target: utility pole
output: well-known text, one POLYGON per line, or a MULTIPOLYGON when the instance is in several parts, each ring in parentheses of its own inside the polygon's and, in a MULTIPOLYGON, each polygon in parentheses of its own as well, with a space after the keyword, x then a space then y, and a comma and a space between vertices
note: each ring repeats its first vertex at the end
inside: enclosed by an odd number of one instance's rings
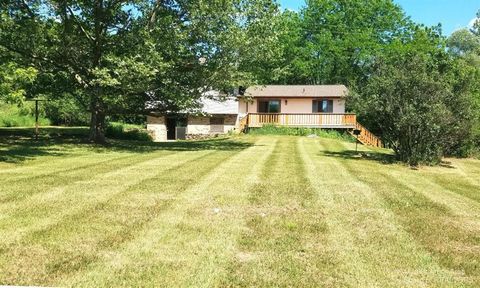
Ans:
POLYGON ((359 140, 358 140, 360 133, 361 135, 361 130, 357 129, 356 128, 353 132, 353 133, 356 137, 356 153, 358 153, 358 144, 359 140))
POLYGON ((43 99, 34 98, 36 99, 31 99, 26 101, 34 101, 35 103, 35 132, 34 130, 35 136, 35 140, 38 140, 39 138, 39 127, 40 129, 39 120, 39 102, 42 101, 47 101, 43 99))
POLYGON ((38 140, 39 132, 39 121, 38 123, 39 117, 38 104, 39 100, 37 99, 35 99, 35 140, 38 140))

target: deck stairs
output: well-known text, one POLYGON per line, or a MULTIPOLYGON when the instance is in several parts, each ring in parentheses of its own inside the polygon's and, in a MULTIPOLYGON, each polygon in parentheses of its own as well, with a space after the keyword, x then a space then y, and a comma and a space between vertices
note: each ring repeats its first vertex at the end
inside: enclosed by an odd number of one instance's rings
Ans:
POLYGON ((375 135, 362 125, 360 123, 356 122, 355 129, 360 131, 360 135, 354 135, 354 130, 349 130, 350 135, 351 134, 358 139, 359 142, 365 145, 380 148, 384 148, 384 146, 380 138, 375 135))

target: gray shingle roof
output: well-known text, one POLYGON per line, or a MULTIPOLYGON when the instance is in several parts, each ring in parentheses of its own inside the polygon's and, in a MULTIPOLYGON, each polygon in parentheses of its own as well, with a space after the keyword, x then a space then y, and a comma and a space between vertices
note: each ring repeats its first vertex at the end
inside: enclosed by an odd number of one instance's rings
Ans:
POLYGON ((221 101, 207 98, 202 98, 201 102, 203 106, 201 110, 203 113, 208 114, 238 114, 239 109, 238 108, 238 101, 235 99, 226 99, 225 101, 221 101))
POLYGON ((255 97, 344 97, 348 94, 348 90, 346 86, 342 85, 267 85, 265 86, 253 86, 248 88, 245 93, 246 96, 255 97))

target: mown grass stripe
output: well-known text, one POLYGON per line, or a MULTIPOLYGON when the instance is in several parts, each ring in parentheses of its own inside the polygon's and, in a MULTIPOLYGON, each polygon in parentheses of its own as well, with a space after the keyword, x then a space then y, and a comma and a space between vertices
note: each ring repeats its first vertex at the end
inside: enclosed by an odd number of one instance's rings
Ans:
POLYGON ((43 285, 57 285, 61 279, 87 268, 87 266, 99 259, 101 255, 135 238, 137 233, 172 203, 179 195, 167 197, 162 190, 167 188, 174 189, 181 193, 181 187, 187 187, 194 184, 185 180, 192 176, 201 177, 216 165, 232 156, 232 152, 197 152, 195 158, 189 157, 184 161, 171 166, 167 169, 162 169, 121 192, 103 201, 97 201, 93 205, 65 217, 60 221, 43 229, 34 231, 22 240, 22 248, 12 251, 17 255, 28 257, 30 251, 41 245, 57 253, 52 253, 47 257, 23 259, 26 264, 19 259, 13 262, 19 267, 10 267, 9 271, 15 271, 24 265, 34 265, 38 267, 38 272, 33 275, 20 275, 43 285), (195 162, 203 162, 203 169, 199 169, 195 162), (80 250, 69 248, 75 246, 86 247, 80 250), (153 188, 155 192, 145 190, 146 186, 153 188), (183 183, 179 185, 171 180, 183 183), (146 201, 147 196, 151 201, 146 201))
POLYGON ((106 255, 105 259, 92 267, 88 273, 69 280, 65 283, 72 283, 76 286, 89 286, 93 284, 103 286, 117 286, 127 279, 133 278, 137 279, 140 286, 150 286, 154 285, 167 286, 171 285, 180 286, 198 286, 211 287, 223 273, 222 263, 226 261, 234 248, 235 236, 241 228, 241 219, 237 214, 243 200, 244 186, 255 180, 257 167, 263 165, 264 157, 268 156, 270 147, 266 142, 260 142, 229 159, 196 181, 194 185, 182 193, 180 198, 158 217, 133 241, 121 249, 106 255), (218 214, 213 212, 216 207, 220 207, 223 212, 218 214), (104 271, 113 271, 112 277, 104 271))
POLYGON ((244 215, 248 229, 238 239, 239 253, 230 265, 228 278, 224 279, 220 286, 244 286, 267 287, 280 286, 284 287, 295 286, 321 286, 330 283, 330 279, 323 277, 321 267, 330 264, 333 270, 336 264, 329 260, 331 255, 324 251, 326 228, 321 210, 317 202, 314 191, 305 177, 302 160, 299 156, 298 146, 296 142, 297 137, 283 137, 278 139, 278 144, 263 167, 260 181, 249 190, 249 205, 245 208, 252 211, 244 215))
POLYGON ((98 179, 98 176, 113 171, 136 165, 143 162, 149 161, 154 158, 166 157, 175 153, 157 153, 150 155, 137 156, 133 155, 112 159, 107 162, 95 163, 91 165, 87 165, 78 170, 68 171, 59 175, 52 175, 49 177, 40 177, 32 181, 28 181, 28 189, 25 189, 25 185, 24 181, 19 181, 14 185, 10 184, 6 185, 7 189, 2 191, 0 209, 0 221, 16 211, 17 213, 35 205, 43 205, 59 197, 65 192, 65 188, 74 185, 79 182, 86 181, 93 179, 98 179))
MULTIPOLYGON (((135 165, 141 162, 147 161, 152 157, 168 156, 175 153, 161 153, 156 156, 150 155, 132 155, 113 158, 99 162, 95 162, 78 167, 66 169, 65 171, 56 173, 48 173, 45 175, 41 175, 30 178, 18 179, 0 184, 0 200, 3 204, 0 204, 0 212, 2 206, 10 207, 15 202, 24 200, 29 201, 28 198, 33 197, 41 198, 43 193, 47 192, 53 188, 69 185, 74 182, 90 179, 97 175, 118 169, 121 167, 135 165), (25 182, 30 188, 25 190, 25 182)), ((70 162, 66 160, 68 164, 70 162)))
POLYGON ((0 231, 7 236, 3 239, 2 244, 18 241, 22 236, 36 230, 41 230, 59 221, 70 214, 74 214, 83 209, 100 201, 105 201, 123 191, 129 187, 138 183, 172 167, 177 167, 214 151, 208 151, 204 152, 190 152, 180 153, 152 159, 99 175, 87 180, 78 181, 62 187, 57 187, 42 196, 42 202, 32 203, 33 207, 25 209, 22 211, 15 211, 7 217, 0 219, 0 231), (64 207, 72 207, 67 209, 64 207))
MULTIPOLYGON (((331 230, 331 239, 329 243, 335 243, 331 248, 342 262, 340 270, 336 272, 336 278, 340 278, 344 286, 370 286, 395 287, 399 286, 452 285, 460 284, 450 271, 442 268, 432 258, 428 252, 424 250, 413 241, 411 235, 404 231, 394 214, 384 202, 378 193, 375 186, 371 186, 360 180, 345 167, 345 159, 321 153, 323 151, 342 151, 344 148, 336 142, 323 139, 315 142, 302 139, 303 155, 306 164, 309 168, 309 178, 319 194, 324 200, 328 226, 331 230)), ((352 165, 358 163, 351 160, 352 165)))

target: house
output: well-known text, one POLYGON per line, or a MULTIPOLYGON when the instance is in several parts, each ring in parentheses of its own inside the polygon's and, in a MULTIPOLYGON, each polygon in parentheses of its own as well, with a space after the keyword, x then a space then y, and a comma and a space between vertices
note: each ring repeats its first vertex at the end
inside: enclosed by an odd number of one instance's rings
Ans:
POLYGON ((365 144, 376 146, 382 145, 380 140, 357 122, 355 114, 345 112, 345 105, 348 89, 343 85, 268 85, 250 87, 236 97, 222 101, 218 101, 218 93, 214 95, 210 94, 201 101, 203 106, 201 115, 184 113, 172 115, 158 115, 152 114, 147 117, 147 128, 152 134, 157 142, 176 139, 189 139, 211 135, 224 134, 234 130, 241 131, 247 128, 257 128, 268 125, 330 129, 345 129, 353 133, 354 129, 360 131, 359 140, 365 144))
POLYGON ((238 110, 238 101, 236 97, 232 98, 222 99, 218 92, 212 91, 205 94, 205 97, 201 99, 201 107, 200 111, 175 113, 159 114, 154 112, 147 116, 147 129, 153 137, 155 141, 159 142, 171 140, 179 140, 200 138, 208 136, 212 136, 221 134, 225 134, 236 129, 239 115, 238 110))
POLYGON ((239 97, 239 113, 242 115, 248 115, 248 127, 260 127, 266 124, 273 124, 285 126, 321 128, 336 128, 341 129, 354 128, 355 118, 354 114, 345 113, 345 105, 348 89, 343 85, 291 85, 287 86, 279 85, 270 85, 266 86, 256 86, 246 89, 243 97, 239 97))

